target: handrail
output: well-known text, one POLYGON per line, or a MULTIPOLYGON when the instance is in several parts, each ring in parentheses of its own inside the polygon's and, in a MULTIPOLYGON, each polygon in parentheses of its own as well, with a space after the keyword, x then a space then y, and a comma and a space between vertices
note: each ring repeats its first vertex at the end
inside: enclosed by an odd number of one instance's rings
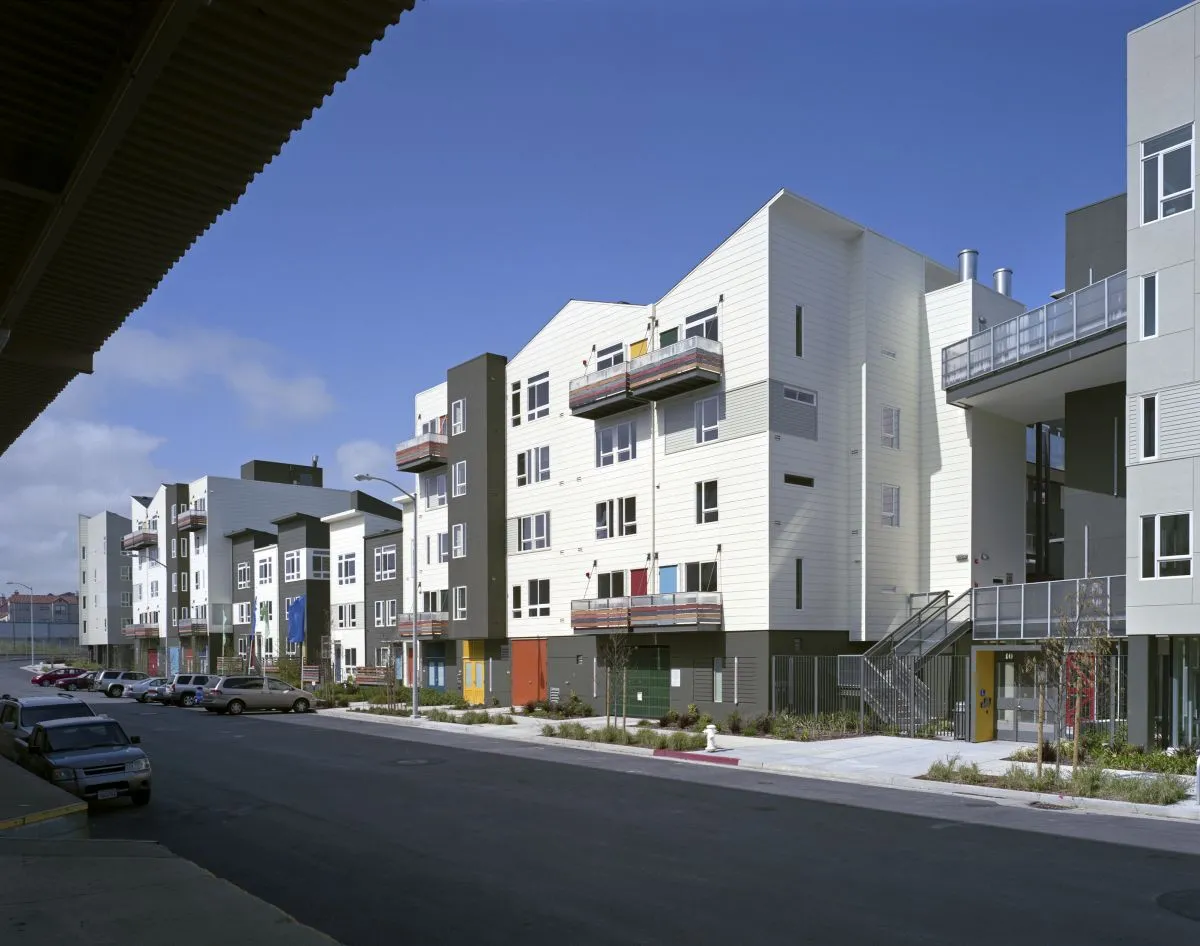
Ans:
POLYGON ((894 649, 898 643, 918 628, 938 609, 946 606, 949 598, 949 591, 940 591, 918 611, 909 617, 896 629, 874 644, 864 652, 864 656, 879 656, 894 649))
POLYGON ((448 445, 448 434, 442 433, 426 432, 404 441, 397 444, 395 448, 396 452, 407 449, 426 444, 435 445, 448 445))
POLYGON ((589 386, 619 375, 626 375, 630 365, 623 361, 605 368, 586 373, 569 381, 569 394, 581 388, 589 386))

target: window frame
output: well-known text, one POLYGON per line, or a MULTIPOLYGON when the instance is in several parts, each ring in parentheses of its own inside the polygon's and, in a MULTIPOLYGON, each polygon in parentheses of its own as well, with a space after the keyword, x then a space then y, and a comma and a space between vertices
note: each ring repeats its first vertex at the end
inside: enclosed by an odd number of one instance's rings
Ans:
POLYGON ((815 477, 799 474, 784 472, 783 477, 784 485, 795 486, 803 488, 815 488, 815 477))
POLYGON ((720 590, 719 573, 719 566, 716 560, 700 561, 685 562, 683 570, 683 593, 691 594, 696 593, 716 593, 720 590), (706 575, 712 578, 712 588, 704 588, 706 575), (693 588, 693 583, 699 587, 693 588), (695 581, 691 581, 694 575, 695 581))
POLYGON ((550 514, 549 510, 518 517, 517 521, 518 529, 518 550, 522 552, 530 552, 551 549, 550 514), (540 523, 543 533, 540 538, 537 527, 540 523))
POLYGON ((595 371, 602 371, 614 366, 625 363, 625 346, 623 342, 619 342, 596 351, 596 366, 595 371))
POLYGON ((901 418, 901 408, 884 405, 881 412, 881 445, 887 449, 900 450, 901 436, 900 424, 901 418))
POLYGON ((625 570, 619 569, 597 573, 597 580, 596 597, 601 600, 627 598, 627 576, 625 570), (601 591, 601 585, 606 580, 609 586, 607 595, 601 591), (620 589, 614 589, 613 585, 614 579, 619 579, 620 589), (613 594, 613 590, 619 590, 620 594, 613 594))
POLYGON ((512 619, 520 619, 522 616, 522 588, 520 584, 511 586, 510 608, 512 619))
POLYGON ((635 420, 630 419, 596 429, 596 464, 597 468, 628 462, 637 458, 637 425, 635 420), (627 432, 628 443, 623 448, 621 444, 621 435, 623 430, 627 432), (610 441, 608 450, 603 449, 606 434, 610 441))
POLYGON ((800 405, 817 407, 817 392, 794 385, 785 385, 782 386, 782 396, 784 400, 789 400, 800 405))
POLYGON ((510 382, 510 425, 513 427, 520 426, 522 418, 521 401, 521 394, 522 384, 520 380, 510 382))
POLYGON ((709 524, 719 521, 719 487, 717 478, 695 482, 695 524, 709 524), (711 498, 709 494, 711 486, 711 498))
POLYGON ((449 532, 437 532, 438 552, 437 564, 447 563, 450 558, 450 536, 449 532))
POLYGON ((311 566, 311 576, 314 580, 318 579, 323 580, 329 580, 331 573, 331 560, 330 551, 326 549, 322 550, 311 550, 310 558, 311 566))
POLYGON ((550 394, 549 370, 531 376, 527 379, 525 396, 526 406, 526 419, 530 422, 540 418, 549 416, 550 410, 549 406, 550 394))
POLYGON ((1160 318, 1158 272, 1146 274, 1141 277, 1141 301, 1140 336, 1143 341, 1159 337, 1160 318), (1150 299, 1153 324, 1152 330, 1147 331, 1147 303, 1150 299))
POLYGON ((550 579, 543 579, 535 578, 527 580, 527 597, 525 617, 550 617, 550 579))
POLYGON ((450 414, 450 436, 456 436, 465 432, 465 403, 463 399, 457 399, 451 403, 450 414))
POLYGON ((468 619, 468 601, 467 586, 463 585, 459 585, 452 588, 451 603, 451 619, 455 621, 464 621, 468 619))
POLYGON ((1158 404, 1158 392, 1138 396, 1138 443, 1137 448, 1139 461, 1148 462, 1157 460, 1161 447, 1159 432, 1160 426, 1158 404), (1147 407, 1151 409, 1153 422, 1152 427, 1148 429, 1146 418, 1147 407), (1147 437, 1148 433, 1151 441, 1149 451, 1147 447, 1147 437))
POLYGON ((456 523, 451 525, 451 557, 457 559, 466 558, 465 535, 466 528, 464 523, 456 523))
POLYGON ((881 499, 880 514, 882 524, 891 527, 899 527, 901 523, 901 490, 899 486, 883 483, 880 494, 881 499), (890 513, 886 512, 889 503, 893 509, 890 513))
POLYGON ((795 331, 795 357, 804 357, 804 309, 802 305, 795 305, 794 327, 795 331))
POLYGON ((456 498, 467 495, 467 465, 466 460, 459 460, 454 462, 451 468, 451 495, 456 498))
POLYGON ((1194 524, 1192 511, 1174 511, 1170 512, 1140 515, 1139 543, 1140 579, 1148 581, 1187 579, 1193 577, 1192 561, 1194 557, 1194 524), (1186 516, 1187 520, 1186 538, 1188 551, 1184 554, 1162 555, 1163 520, 1186 516), (1146 534, 1146 524, 1152 524, 1153 532, 1152 558, 1147 561, 1146 534), (1176 574, 1163 574, 1163 565, 1182 564, 1186 563, 1186 571, 1176 574), (1148 564, 1153 574, 1146 575, 1148 564))
POLYGON ((336 557, 336 583, 340 586, 357 584, 357 551, 352 551, 338 553, 336 557))
POLYGON ((714 442, 719 439, 720 412, 720 395, 712 395, 696 400, 694 407, 694 421, 695 443, 700 444, 714 442), (710 406, 712 415, 711 420, 708 416, 710 406))
POLYGON ((803 558, 795 558, 794 582, 795 610, 800 611, 804 610, 804 581, 803 558))
POLYGON ((1194 123, 1189 122, 1142 141, 1140 147, 1140 197, 1142 208, 1140 225, 1145 226, 1195 209, 1195 182, 1196 168, 1194 123), (1164 192, 1165 178, 1163 167, 1166 156, 1177 152, 1185 148, 1189 149, 1189 162, 1188 187, 1168 194, 1164 192), (1187 136, 1185 140, 1159 147, 1147 154, 1147 146, 1186 130, 1187 136), (1154 168, 1154 195, 1152 207, 1147 203, 1147 167, 1152 164, 1154 168), (1190 198, 1186 207, 1164 214, 1164 204, 1185 197, 1190 198))
POLYGON ((379 582, 395 580, 397 576, 397 545, 393 544, 375 546, 374 552, 374 581, 379 582))
POLYGON ((303 579, 303 573, 302 550, 296 549, 285 552, 284 557, 284 572, 283 577, 285 583, 300 581, 303 579))
POLYGON ((694 337, 701 337, 716 341, 720 340, 719 330, 720 306, 713 307, 686 317, 683 326, 683 340, 694 337))

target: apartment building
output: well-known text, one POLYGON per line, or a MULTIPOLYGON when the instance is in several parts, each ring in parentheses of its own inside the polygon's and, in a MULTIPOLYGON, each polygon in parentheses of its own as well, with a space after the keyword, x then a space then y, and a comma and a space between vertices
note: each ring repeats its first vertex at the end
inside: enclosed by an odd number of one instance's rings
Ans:
POLYGON ((240 478, 205 476, 189 483, 164 484, 151 496, 132 497, 131 531, 122 540, 122 549, 134 553, 132 578, 133 622, 124 632, 135 644, 136 661, 152 672, 174 673, 182 666, 209 669, 236 655, 234 594, 237 577, 233 559, 233 537, 245 540, 245 529, 277 538, 275 519, 299 512, 319 517, 347 507, 353 492, 323 488, 323 473, 315 458, 311 466, 255 460, 243 464, 240 478))
POLYGON ((130 518, 106 511, 90 516, 79 514, 78 519, 78 563, 80 575, 79 606, 79 643, 87 648, 91 659, 107 666, 126 665, 132 660, 132 647, 123 630, 132 623, 132 568, 130 555, 122 549, 122 538, 132 530, 130 518))

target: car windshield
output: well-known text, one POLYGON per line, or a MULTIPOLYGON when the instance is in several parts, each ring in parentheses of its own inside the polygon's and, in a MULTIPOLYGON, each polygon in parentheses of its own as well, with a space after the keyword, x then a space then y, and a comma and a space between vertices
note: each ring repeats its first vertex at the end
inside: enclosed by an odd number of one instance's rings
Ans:
POLYGON ((76 725, 59 727, 46 731, 50 750, 55 752, 74 751, 106 747, 117 747, 129 745, 129 739, 116 721, 90 721, 76 725))
POLYGON ((52 720, 79 717, 90 717, 96 714, 85 704, 65 701, 60 704, 24 707, 22 714, 22 722, 27 727, 31 727, 35 724, 52 720))

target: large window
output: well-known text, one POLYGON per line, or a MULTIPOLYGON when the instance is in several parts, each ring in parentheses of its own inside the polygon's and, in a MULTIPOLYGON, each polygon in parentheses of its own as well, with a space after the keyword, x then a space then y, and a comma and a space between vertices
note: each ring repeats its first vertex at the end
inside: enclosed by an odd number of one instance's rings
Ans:
POLYGON ((716 561, 686 563, 684 569, 684 592, 716 592, 718 588, 716 561))
POLYGON ((527 419, 531 421, 549 415, 549 372, 543 372, 529 378, 527 383, 526 398, 527 419))
POLYGON ((1143 142, 1142 149, 1142 209, 1143 223, 1149 223, 1193 208, 1194 169, 1192 139, 1194 126, 1189 124, 1143 142))
POLYGON ((436 508, 446 504, 446 473, 429 474, 422 478, 422 494, 425 499, 426 508, 436 508))
POLYGON ((453 590, 453 604, 452 619, 458 621, 467 620, 467 586, 456 586, 453 590))
POLYGON ((605 466, 636 459, 636 424, 632 420, 597 429, 596 438, 597 466, 605 466))
POLYGON ((900 409, 886 405, 882 409, 881 432, 881 442, 883 446, 893 449, 900 449, 900 409))
POLYGON ((251 566, 250 562, 239 562, 237 566, 237 587, 240 589, 248 589, 251 585, 251 566))
POLYGON ((881 520, 884 525, 898 527, 900 523, 900 487, 886 484, 881 486, 881 520))
POLYGON ((596 370, 598 371, 606 369, 624 362, 624 347, 623 342, 600 349, 597 353, 597 359, 596 370))
POLYGON ((300 581, 302 577, 302 552, 299 550, 292 550, 285 553, 284 560, 284 582, 300 581))
POLYGON ((528 516, 520 517, 518 521, 518 538, 520 551, 530 551, 550 548, 550 528, 549 524, 550 516, 549 512, 542 512, 528 516))
POLYGON ((355 603, 337 605, 337 627, 342 629, 349 628, 353 628, 357 626, 357 604, 355 603))
POLYGON ((394 580, 397 575, 397 547, 393 544, 379 547, 374 550, 374 573, 376 582, 394 580))
POLYGON ((311 553, 311 577, 314 579, 328 579, 330 576, 330 554, 328 550, 313 550, 311 553))
POLYGON ((817 396, 815 392, 791 386, 784 386, 782 390, 784 399, 809 406, 816 406, 817 396))
POLYGON ((1186 577, 1191 575, 1191 512, 1142 516, 1141 520, 1142 532, 1141 539, 1142 579, 1186 577))
POLYGON ((625 597, 626 593, 625 582, 625 572, 621 570, 601 573, 597 574, 597 597, 601 599, 618 598, 625 597))
POLYGON ((528 600, 526 616, 531 617, 548 617, 550 613, 550 579, 534 579, 528 581, 528 600))
POLYGON ((1141 338, 1146 339, 1156 337, 1158 333, 1158 295, 1157 274, 1150 274, 1142 277, 1142 296, 1141 338))
POLYGON ((1154 460, 1157 456, 1158 426, 1157 399, 1156 395, 1145 395, 1140 398, 1140 418, 1141 428, 1140 432, 1139 457, 1143 460, 1154 460))
POLYGON ((397 620, 397 603, 396 599, 391 599, 387 600, 378 600, 374 602, 374 610, 375 626, 378 628, 396 626, 397 620))
POLYGON ((452 474, 452 495, 455 497, 465 496, 467 492, 467 465, 465 460, 461 460, 454 463, 451 470, 452 474))
POLYGON ((718 482, 713 480, 699 482, 695 483, 696 517, 696 524, 702 524, 718 521, 718 482))
POLYGON ((450 556, 450 540, 449 533, 444 532, 437 535, 438 551, 438 555, 437 559, 438 563, 444 563, 448 561, 450 556))
POLYGON ((719 414, 719 396, 712 396, 700 400, 695 403, 694 414, 695 442, 699 444, 717 440, 718 436, 719 414))
POLYGON ((637 531, 636 497, 624 497, 619 499, 603 501, 596 504, 596 536, 597 540, 621 536, 635 535, 637 531))
POLYGON ((337 554, 337 583, 340 585, 348 585, 356 583, 356 552, 349 552, 337 554))
POLYGON ((269 558, 263 558, 258 561, 257 570, 258 584, 261 585, 271 584, 273 580, 273 560, 269 558))
POLYGON ((704 337, 715 341, 719 339, 718 328, 718 307, 713 307, 705 311, 685 318, 684 338, 699 337, 704 337))
POLYGON ((464 401, 460 399, 451 403, 450 426, 450 432, 452 436, 462 434, 465 430, 465 408, 464 401))
POLYGON ((518 453, 516 459, 516 485, 519 487, 538 482, 548 481, 550 477, 550 446, 540 446, 518 453))
POLYGON ((466 556, 465 541, 465 524, 454 524, 451 531, 452 537, 452 557, 457 558, 462 558, 466 556))

